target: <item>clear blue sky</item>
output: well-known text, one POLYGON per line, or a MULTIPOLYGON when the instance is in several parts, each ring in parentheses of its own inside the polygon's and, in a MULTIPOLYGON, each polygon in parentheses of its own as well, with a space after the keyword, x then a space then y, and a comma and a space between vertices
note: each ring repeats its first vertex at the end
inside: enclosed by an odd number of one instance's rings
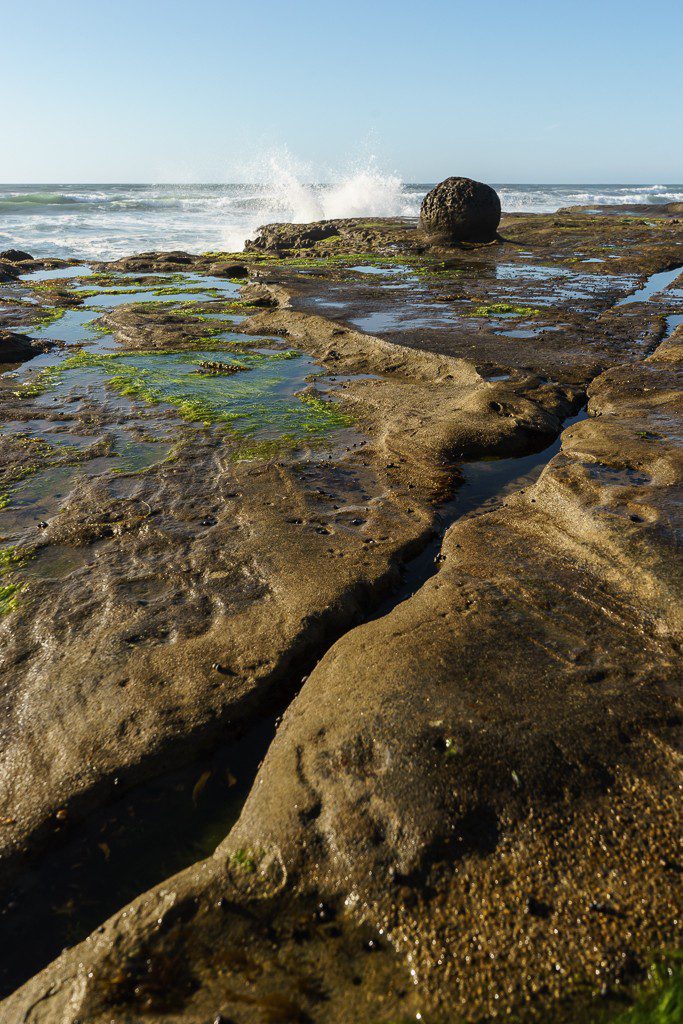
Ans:
POLYGON ((255 181, 265 153, 287 146, 319 179, 371 148, 384 168, 413 181, 433 181, 455 172, 497 182, 679 182, 683 181, 683 4, 678 0, 544 0, 410 0, 111 0, 30 0, 4 5, 0 19, 0 182, 255 181))

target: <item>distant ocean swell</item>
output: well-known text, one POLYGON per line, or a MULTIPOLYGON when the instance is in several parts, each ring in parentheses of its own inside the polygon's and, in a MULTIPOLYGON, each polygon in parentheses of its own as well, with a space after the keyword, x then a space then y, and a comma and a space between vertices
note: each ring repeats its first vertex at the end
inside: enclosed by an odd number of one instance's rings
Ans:
MULTIPOLYGON (((39 256, 100 258, 106 259, 137 251, 180 248, 195 252, 216 249, 239 250, 261 224, 274 221, 304 222, 318 219, 350 216, 416 216, 429 184, 406 184, 371 167, 330 185, 308 185, 289 170, 278 171, 267 184, 187 185, 0 185, 0 249, 17 246, 39 256)), ((551 212, 564 206, 630 203, 658 204, 683 200, 683 185, 522 185, 498 184, 504 211, 551 212)))

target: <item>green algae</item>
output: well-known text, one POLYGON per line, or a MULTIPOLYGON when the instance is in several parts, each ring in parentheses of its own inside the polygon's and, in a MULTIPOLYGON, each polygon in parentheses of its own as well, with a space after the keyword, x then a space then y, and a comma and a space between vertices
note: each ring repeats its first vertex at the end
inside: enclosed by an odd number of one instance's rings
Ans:
POLYGON ((46 307, 37 312, 33 319, 33 326, 41 328, 48 327, 62 318, 67 311, 67 307, 59 307, 53 306, 51 307, 46 307))
MULTIPOLYGON (((10 506, 14 498, 16 488, 12 485, 21 484, 30 478, 50 470, 66 470, 74 467, 85 466, 93 459, 105 456, 118 456, 119 452, 111 450, 111 445, 100 438, 87 448, 81 448, 68 443, 59 441, 53 445, 43 438, 17 435, 12 437, 12 441, 29 454, 28 461, 22 461, 17 464, 11 465, 3 471, 3 486, 10 486, 10 491, 0 494, 0 511, 10 506)), ((0 433, 0 437, 3 441, 8 440, 7 436, 0 433)))
POLYGON ((683 1018, 683 950, 662 954, 649 968, 646 981, 636 993, 632 1005, 618 1012, 593 1016, 590 1020, 590 1024, 678 1024, 683 1018))
POLYGON ((261 858, 259 853, 247 848, 240 848, 233 853, 229 859, 231 866, 247 873, 254 873, 261 858))
MULTIPOLYGON (((405 253, 393 255, 380 254, 368 251, 335 253, 312 255, 310 248, 289 250, 287 256, 278 256, 271 253, 239 253, 239 262, 246 264, 253 261, 284 267, 305 268, 323 268, 327 266, 340 267, 350 267, 363 263, 368 265, 387 266, 418 264, 420 261, 415 257, 405 253)), ((206 254, 215 258, 216 262, 231 261, 236 257, 220 254, 206 254)), ((333 239, 325 239, 323 243, 328 244, 333 239)), ((239 283, 243 284, 245 279, 241 279, 239 283)))
POLYGON ((59 383, 61 376, 61 366, 54 365, 46 367, 37 374, 32 380, 21 383, 19 390, 15 390, 13 393, 16 397, 25 398, 29 398, 41 396, 45 391, 59 383))
POLYGON ((138 291, 142 288, 151 288, 160 286, 157 282, 162 281, 167 285, 175 285, 187 280, 187 275, 180 272, 161 271, 137 273, 133 271, 114 271, 94 273, 87 277, 87 283, 84 287, 88 288, 92 285, 98 285, 102 288, 117 288, 136 287, 138 291))
POLYGON ((336 405, 314 394, 299 394, 307 374, 315 364, 296 350, 234 352, 229 349, 213 350, 119 353, 98 353, 82 350, 55 366, 48 367, 19 393, 32 396, 65 382, 72 373, 99 371, 104 373, 107 385, 122 396, 152 404, 170 404, 184 420, 208 425, 228 425, 241 437, 291 446, 298 441, 324 438, 332 431, 349 425, 349 417, 336 405), (218 357, 242 371, 237 377, 197 373, 200 362, 214 360, 218 357))
POLYGON ((290 433, 285 433, 276 438, 258 441, 252 440, 239 440, 232 454, 233 462, 267 461, 280 457, 287 451, 292 452, 300 448, 303 443, 309 452, 324 449, 327 445, 327 439, 323 436, 316 437, 309 435, 304 438, 300 434, 290 433))
POLYGON ((87 327, 89 331, 103 336, 112 334, 112 330, 104 323, 102 323, 100 319, 97 319, 88 323, 87 327))
POLYGON ((492 317, 504 315, 509 316, 528 317, 540 315, 541 310, 532 307, 515 305, 502 302, 479 306, 472 311, 468 311, 468 315, 479 317, 492 317))
POLYGON ((226 252, 208 251, 201 254, 203 259, 209 259, 215 262, 226 262, 237 263, 242 265, 248 262, 258 261, 262 261, 273 258, 269 254, 252 252, 226 252))
POLYGON ((121 285, 113 287, 83 288, 79 289, 77 293, 78 297, 86 300, 89 298, 104 295, 115 295, 136 294, 142 292, 152 292, 154 288, 137 285, 124 286, 121 285))
POLYGON ((52 279, 44 281, 25 282, 26 286, 40 295, 48 295, 57 292, 61 294, 68 292, 71 295, 71 291, 67 285, 60 286, 60 281, 64 281, 68 279, 52 279))
POLYGON ((648 989, 644 990, 636 1004, 616 1020, 614 1024, 678 1024, 683 1018, 683 961, 679 955, 676 967, 658 969, 648 989))
MULTIPOLYGON (((139 308, 146 313, 162 312, 166 315, 180 320, 189 316, 200 320, 205 314, 204 303, 196 300, 191 300, 174 304, 173 308, 169 309, 171 299, 167 301, 152 300, 142 303, 131 303, 132 308, 139 308)), ((220 309, 216 310, 222 314, 238 313, 246 316, 256 312, 262 311, 262 307, 256 307, 251 303, 241 300, 226 300, 218 299, 211 302, 220 309)), ((103 312, 100 306, 97 311, 103 312)))
POLYGON ((455 757, 460 753, 459 745, 455 739, 451 737, 444 738, 444 756, 448 758, 455 757))
POLYGON ((138 476, 144 474, 150 469, 175 461, 178 456, 181 445, 172 446, 160 438, 152 441, 127 441, 119 451, 113 451, 111 455, 120 458, 123 464, 112 469, 113 473, 122 474, 128 476, 138 476))
POLYGON ((0 550, 0 617, 8 614, 16 608, 19 594, 22 588, 15 578, 15 573, 24 563, 25 559, 12 546, 0 550))
POLYGON ((327 265, 351 269, 355 266, 364 265, 390 268, 399 265, 414 265, 415 259, 405 254, 390 256, 382 255, 370 252, 360 252, 350 253, 344 253, 313 257, 306 255, 287 257, 279 260, 280 265, 297 267, 316 266, 323 267, 327 265))
POLYGON ((663 436, 660 434, 645 430, 640 430, 635 432, 635 434, 638 438, 649 441, 656 441, 663 440, 663 436))
POLYGON ((6 584, 0 583, 0 617, 8 614, 16 608, 19 587, 15 584, 6 584))
MULTIPOLYGON (((28 452, 30 461, 24 462, 19 466, 11 467, 4 471, 3 475, 5 483, 12 483, 17 482, 31 475, 46 462, 50 465, 60 464, 63 460, 62 456, 67 446, 55 447, 43 438, 18 435, 14 440, 17 445, 28 452)), ((71 449, 71 452, 76 453, 76 449, 71 449)))
POLYGON ((172 298, 178 295, 208 295, 214 298, 222 298, 225 293, 221 288, 209 286, 203 287, 191 285, 184 286, 180 283, 176 285, 172 284, 163 286, 156 286, 134 285, 123 287, 88 289, 82 289, 77 292, 78 296, 84 299, 104 295, 110 296, 146 293, 162 298, 166 296, 172 298))

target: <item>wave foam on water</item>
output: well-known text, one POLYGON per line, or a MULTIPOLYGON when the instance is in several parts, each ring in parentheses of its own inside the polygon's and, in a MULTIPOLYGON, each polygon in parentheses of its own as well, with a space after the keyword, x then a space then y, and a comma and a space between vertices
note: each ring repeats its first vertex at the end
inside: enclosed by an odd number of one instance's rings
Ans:
MULTIPOLYGON (((374 160, 364 161, 325 184, 310 184, 311 170, 282 154, 265 162, 267 180, 252 184, 194 185, 0 185, 0 248, 19 247, 37 256, 109 259, 140 251, 182 249, 197 253, 210 250, 239 251, 262 224, 279 221, 301 223, 330 218, 356 217, 417 216, 421 202, 430 184, 404 184, 397 175, 383 171, 374 160)), ((683 185, 522 185, 496 184, 505 212, 552 212, 561 207, 575 205, 650 204, 683 201, 683 185)), ((263 179, 263 162, 250 175, 263 179)))
POLYGON ((504 212, 532 212, 549 213, 563 207, 575 205, 592 206, 633 204, 654 205, 683 201, 683 186, 679 185, 545 185, 496 185, 504 212))

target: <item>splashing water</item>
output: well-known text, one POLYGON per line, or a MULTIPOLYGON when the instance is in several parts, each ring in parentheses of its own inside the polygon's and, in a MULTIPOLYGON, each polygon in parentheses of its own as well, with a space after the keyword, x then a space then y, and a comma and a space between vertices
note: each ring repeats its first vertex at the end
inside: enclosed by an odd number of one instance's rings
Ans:
MULTIPOLYGON (((307 184, 316 179, 311 168, 297 163, 286 151, 244 170, 243 178, 259 184, 126 184, 89 186, 81 184, 0 185, 0 249, 20 248, 40 257, 110 259, 140 251, 182 249, 196 254, 209 250, 239 251, 260 225, 274 221, 307 222, 318 219, 358 216, 416 216, 430 184, 403 184, 398 176, 382 171, 372 158, 361 161, 344 172, 328 174, 329 184, 307 184)), ((504 211, 549 212, 574 204, 639 203, 650 205, 683 200, 683 185, 502 185, 493 183, 500 195, 504 211)), ((440 178, 449 173, 467 173, 468 167, 443 168, 440 178)))
POLYGON ((306 178, 311 176, 308 169, 298 164, 287 154, 269 158, 268 165, 270 173, 261 202, 254 214, 248 231, 232 232, 230 236, 236 249, 241 248, 246 238, 254 234, 261 225, 272 222, 306 223, 319 220, 352 217, 368 217, 417 216, 424 190, 404 185, 398 176, 382 172, 373 159, 330 184, 308 184, 306 178))

